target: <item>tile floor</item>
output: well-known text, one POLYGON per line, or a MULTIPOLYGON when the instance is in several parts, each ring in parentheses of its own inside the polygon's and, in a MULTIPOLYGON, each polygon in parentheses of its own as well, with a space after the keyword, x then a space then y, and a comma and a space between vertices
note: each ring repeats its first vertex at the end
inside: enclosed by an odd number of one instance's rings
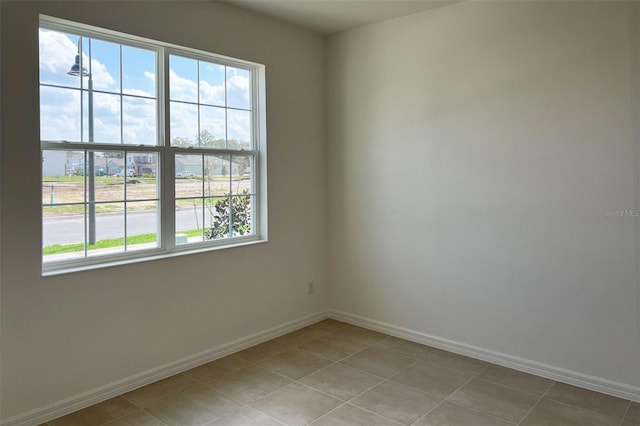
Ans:
POLYGON ((556 382, 393 337, 333 320, 328 319, 299 330, 49 422, 49 426, 72 425, 108 425, 112 426, 139 425, 289 425, 294 426, 310 424, 319 426, 366 425, 456 425, 467 426, 490 425, 597 425, 640 426, 640 404, 556 382))

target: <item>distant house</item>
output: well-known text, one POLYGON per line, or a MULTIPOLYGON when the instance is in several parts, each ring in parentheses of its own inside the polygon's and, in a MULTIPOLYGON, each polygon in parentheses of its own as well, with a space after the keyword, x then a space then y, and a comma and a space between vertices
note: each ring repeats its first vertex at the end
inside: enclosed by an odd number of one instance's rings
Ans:
POLYGON ((138 153, 134 154, 127 154, 127 169, 133 169, 136 175, 151 174, 155 175, 157 171, 157 162, 156 155, 152 153, 138 153))
MULTIPOLYGON (((241 162, 233 161, 230 163, 228 159, 215 156, 206 156, 204 165, 205 171, 205 175, 209 173, 214 176, 225 176, 230 174, 235 176, 247 174, 249 170, 249 166, 241 162)), ((194 155, 185 155, 181 156, 176 156, 175 174, 190 174, 194 176, 203 176, 203 170, 202 157, 194 155)))
MULTIPOLYGON (((84 175, 85 169, 85 159, 83 151, 44 151, 42 159, 42 176, 53 177, 79 175, 84 175)), ((149 174, 155 174, 157 170, 157 163, 155 154, 149 153, 132 153, 127 155, 126 164, 126 170, 133 170, 136 175, 149 174)), ((94 174, 110 176, 125 172, 125 158, 110 157, 106 156, 101 153, 96 153, 94 157, 94 174)))

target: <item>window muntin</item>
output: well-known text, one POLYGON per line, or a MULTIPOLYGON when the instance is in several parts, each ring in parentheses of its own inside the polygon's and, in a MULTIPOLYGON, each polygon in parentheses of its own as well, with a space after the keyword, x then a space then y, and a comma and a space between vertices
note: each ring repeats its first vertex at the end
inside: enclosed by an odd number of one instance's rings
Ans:
POLYGON ((40 67, 43 224, 43 270, 47 272, 182 251, 227 245, 261 239, 258 230, 258 166, 263 144, 258 140, 257 77, 259 66, 210 54, 48 18, 42 18, 40 32, 40 67), (67 74, 77 57, 84 76, 67 74))

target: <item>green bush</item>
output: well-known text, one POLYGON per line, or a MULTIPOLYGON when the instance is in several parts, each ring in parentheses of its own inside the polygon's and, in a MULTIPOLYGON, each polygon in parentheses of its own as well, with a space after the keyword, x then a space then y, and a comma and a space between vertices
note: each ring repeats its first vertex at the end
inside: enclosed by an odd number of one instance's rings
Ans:
POLYGON ((246 235, 251 233, 251 214, 250 197, 245 189, 241 196, 227 197, 216 202, 214 206, 212 225, 205 233, 206 238, 211 239, 217 239, 240 235, 246 235))

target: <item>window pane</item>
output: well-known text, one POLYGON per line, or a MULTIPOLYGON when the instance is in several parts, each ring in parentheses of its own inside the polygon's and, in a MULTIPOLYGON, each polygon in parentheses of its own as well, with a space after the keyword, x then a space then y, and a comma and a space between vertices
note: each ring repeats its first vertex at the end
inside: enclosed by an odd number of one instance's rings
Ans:
POLYGON ((252 193, 251 179, 252 157, 250 156, 233 156, 231 159, 231 190, 233 194, 237 194, 252 193))
MULTIPOLYGON (((105 57, 98 59, 95 57, 94 47, 97 41, 88 37, 82 37, 82 65, 84 69, 83 73, 85 77, 82 80, 82 88, 88 90, 89 88, 89 80, 91 80, 93 85, 93 90, 108 91, 114 91, 117 87, 119 91, 119 84, 113 74, 119 74, 119 66, 115 66, 111 65, 111 70, 107 69, 106 63, 99 61, 105 57)), ((120 61, 117 57, 113 60, 120 61)))
POLYGON ((78 48, 78 36, 41 28, 39 31, 39 67, 40 83, 59 85, 69 87, 78 88, 80 84, 80 78, 68 74, 72 66, 75 62, 78 48))
POLYGON ((198 106, 176 102, 170 102, 170 121, 171 145, 176 146, 193 146, 198 136, 198 106))
POLYGON ((235 237, 252 234, 252 221, 251 210, 252 212, 253 197, 248 195, 244 196, 236 196, 232 197, 232 207, 231 211, 232 219, 232 223, 231 236, 235 237))
POLYGON ((156 54, 154 51, 128 46, 122 46, 122 80, 123 93, 134 95, 151 97, 156 98, 156 54))
POLYGON ((80 141, 81 118, 80 111, 80 90, 57 88, 42 86, 40 88, 40 131, 42 140, 61 141, 71 141, 75 142, 80 141))
POLYGON ((127 155, 129 169, 134 172, 130 174, 135 174, 135 179, 128 178, 126 188, 128 201, 133 200, 150 200, 159 198, 158 185, 158 175, 156 171, 158 163, 158 154, 146 152, 129 152, 127 155))
MULTIPOLYGON (((108 151, 106 152, 93 152, 94 160, 95 201, 124 201, 124 178, 117 175, 122 166, 124 153, 120 151, 108 151), (112 171, 115 173, 109 174, 107 171, 112 171)), ((90 185, 90 180, 87 178, 87 185, 90 185)), ((90 156, 91 152, 87 154, 90 156)))
POLYGON ((176 200, 175 222, 176 236, 175 244, 178 245, 203 241, 203 198, 195 199, 180 199, 176 200))
POLYGON ((198 103, 198 81, 197 77, 198 69, 196 60, 170 55, 170 100, 184 101, 198 103))
POLYGON ((127 96, 123 96, 123 142, 128 144, 147 145, 157 145, 157 140, 156 109, 157 100, 146 99, 127 96))
MULTIPOLYGON (((91 50, 86 50, 82 53, 86 55, 91 54, 91 71, 94 90, 106 91, 116 93, 120 93, 120 44, 113 43, 99 40, 84 38, 87 43, 90 41, 91 50)), ((89 68, 88 62, 84 68, 89 68)))
POLYGON ((251 213, 253 196, 245 196, 221 197, 212 197, 205 200, 206 223, 205 235, 206 239, 221 239, 253 234, 251 213))
POLYGON ((84 191, 85 184, 84 180, 85 158, 83 151, 70 151, 44 150, 42 153, 42 170, 43 174, 42 187, 42 193, 43 205, 51 204, 74 203, 81 203, 85 202, 84 191))
POLYGON ((230 218, 231 210, 229 204, 229 197, 209 197, 205 201, 207 222, 206 221, 205 239, 212 240, 228 238, 230 235, 230 218))
POLYGON ((92 226, 90 207, 87 205, 87 236, 88 250, 87 255, 90 256, 113 254, 124 252, 124 203, 119 202, 117 203, 96 203, 95 210, 95 244, 91 244, 92 226))
POLYGON ((228 148, 233 149, 251 149, 251 114, 249 111, 235 110, 229 109, 227 112, 227 138, 228 148))
POLYGON ((123 180, 114 178, 120 178, 124 176, 122 172, 124 169, 124 151, 107 151, 96 154, 95 162, 96 176, 106 176, 112 178, 107 181, 114 185, 123 185, 123 180))
POLYGON ((63 206, 51 207, 47 206, 43 207, 43 258, 44 262, 66 260, 84 257, 85 220, 84 211, 84 205, 78 206, 63 206))
POLYGON ((231 179, 230 175, 231 171, 231 167, 228 155, 217 155, 213 156, 204 156, 205 168, 205 176, 204 180, 205 196, 226 195, 230 194, 230 185, 231 179))
POLYGON ((226 77, 227 75, 227 106, 235 108, 250 109, 251 107, 250 80, 250 72, 247 70, 231 67, 227 67, 226 77))
POLYGON ((202 176, 203 176, 202 155, 175 155, 175 170, 176 174, 175 183, 175 194, 176 198, 181 197, 203 197, 202 176))
POLYGON ((199 77, 200 103, 213 105, 224 106, 225 104, 225 66, 201 61, 199 63, 199 77))
MULTIPOLYGON (((121 143, 121 100, 119 95, 106 94, 102 93, 93 93, 93 110, 94 142, 109 143, 121 143)), ((92 97, 88 95, 88 102, 90 103, 92 97)), ((91 126, 90 116, 88 125, 91 126)))
POLYGON ((225 148, 226 129, 225 116, 225 109, 216 107, 200 106, 200 146, 216 148, 225 148))
POLYGON ((127 251, 149 249, 159 247, 158 231, 159 227, 159 207, 157 202, 153 201, 141 201, 137 202, 131 202, 127 203, 127 251))

